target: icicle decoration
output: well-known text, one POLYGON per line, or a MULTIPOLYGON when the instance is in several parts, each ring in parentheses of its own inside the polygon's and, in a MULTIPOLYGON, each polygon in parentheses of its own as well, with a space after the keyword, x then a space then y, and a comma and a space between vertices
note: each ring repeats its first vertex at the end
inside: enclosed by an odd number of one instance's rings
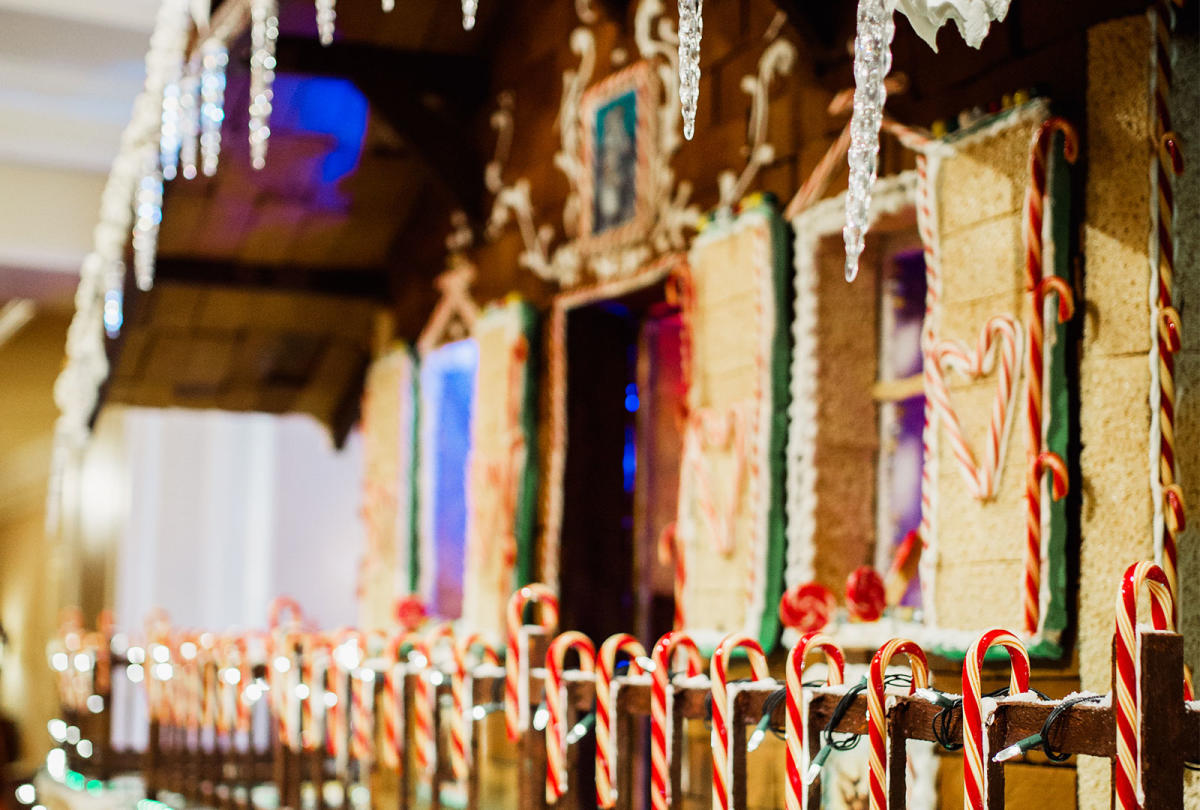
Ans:
POLYGON ((684 127, 684 137, 688 140, 693 139, 699 90, 700 73, 700 48, 703 25, 702 14, 703 0, 679 0, 679 42, 678 55, 680 78, 679 89, 684 127))
POLYGON ((877 175, 881 125, 887 94, 884 81, 891 68, 891 45, 895 30, 893 15, 885 0, 859 0, 854 67, 855 84, 849 153, 849 183, 846 199, 846 222, 843 233, 846 251, 845 276, 847 281, 853 281, 857 276, 860 257, 865 247, 865 236, 869 228, 869 213, 872 191, 877 175))
POLYGON ((180 83, 183 77, 191 18, 186 0, 173 0, 163 4, 163 12, 168 25, 156 30, 155 34, 158 38, 157 47, 152 49, 156 79, 162 83, 157 129, 159 162, 165 179, 172 179, 176 176, 181 146, 181 90, 180 83))
POLYGON ((213 176, 217 170, 221 141, 221 130, 224 119, 224 104, 228 55, 225 45, 218 40, 210 39, 202 47, 202 68, 200 80, 200 128, 201 170, 205 176, 213 176))
POLYGON ((200 127, 200 81, 198 64, 191 64, 180 83, 180 139, 181 143, 179 161, 181 174, 186 179, 194 179, 197 175, 197 167, 200 127))
POLYGON ((106 335, 111 339, 118 337, 123 324, 123 293, 125 270, 125 263, 119 260, 113 260, 105 274, 105 291, 102 318, 106 335))
POLYGON ((276 61, 275 53, 278 36, 278 0, 251 0, 251 38, 249 132, 251 163, 254 169, 261 170, 266 166, 266 156, 270 131, 269 123, 272 107, 276 61))
POLYGON ((182 143, 182 91, 181 80, 177 78, 164 87, 160 135, 160 161, 164 180, 171 180, 175 178, 180 158, 182 143))
POLYGON ((476 21, 476 16, 478 8, 478 0, 462 0, 463 29, 469 31, 474 28, 476 21))
POLYGON ((163 193, 163 171, 158 159, 157 150, 151 144, 146 151, 145 160, 146 171, 139 184, 135 199, 135 216, 132 239, 135 281, 139 289, 145 291, 153 288, 158 237, 162 215, 163 193))
MULTIPOLYGON (((336 14, 335 6, 337 0, 315 0, 317 29, 320 43, 324 46, 332 44, 334 38, 336 14)), ((385 11, 387 4, 387 0, 385 0, 385 11)))

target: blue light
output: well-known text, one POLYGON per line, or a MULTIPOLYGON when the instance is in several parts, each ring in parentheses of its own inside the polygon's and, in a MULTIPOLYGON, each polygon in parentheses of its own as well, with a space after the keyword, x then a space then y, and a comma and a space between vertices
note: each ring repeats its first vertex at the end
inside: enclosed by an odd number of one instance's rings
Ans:
POLYGON ((624 405, 627 412, 634 413, 639 409, 640 401, 636 384, 631 383, 626 386, 624 405))
POLYGON ((633 426, 626 426, 625 431, 625 439, 622 462, 624 481, 624 491, 628 493, 633 492, 636 478, 637 461, 636 456, 635 431, 633 426))
POLYGON ((119 334, 123 324, 123 293, 120 287, 106 291, 103 312, 103 320, 106 333, 109 338, 116 338, 119 334))

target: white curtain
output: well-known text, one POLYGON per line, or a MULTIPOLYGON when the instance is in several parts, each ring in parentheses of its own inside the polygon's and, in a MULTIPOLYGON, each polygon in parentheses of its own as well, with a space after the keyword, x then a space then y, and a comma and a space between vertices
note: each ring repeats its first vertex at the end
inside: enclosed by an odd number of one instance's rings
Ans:
MULTIPOLYGON (((360 436, 356 431, 341 451, 334 448, 325 429, 309 417, 207 411, 128 409, 123 417, 124 459, 109 473, 126 479, 111 491, 127 493, 128 509, 116 559, 114 603, 117 630, 140 638, 145 618, 155 607, 167 611, 173 627, 218 631, 265 627, 269 602, 279 594, 296 598, 309 618, 325 629, 355 622, 358 562, 365 542, 360 518, 362 457, 360 436)), ((142 710, 117 690, 114 735, 116 744, 144 745, 142 710)))

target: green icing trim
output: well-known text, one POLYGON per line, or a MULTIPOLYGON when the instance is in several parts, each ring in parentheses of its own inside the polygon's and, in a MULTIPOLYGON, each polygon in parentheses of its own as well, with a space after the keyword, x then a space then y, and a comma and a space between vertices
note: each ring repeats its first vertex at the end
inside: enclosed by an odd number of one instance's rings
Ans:
POLYGON ((420 573, 418 524, 419 518, 419 490, 418 477, 419 473, 420 395, 420 366, 419 357, 414 346, 408 346, 407 350, 410 356, 412 369, 410 394, 413 402, 411 429, 411 445, 409 478, 410 504, 408 548, 409 556, 407 569, 409 574, 408 590, 409 594, 415 594, 418 587, 420 573))
MULTIPOLYGON (((758 640, 768 655, 777 647, 782 629, 777 608, 784 589, 784 572, 786 545, 785 505, 786 467, 786 449, 790 395, 792 296, 791 227, 780 215, 778 202, 772 194, 754 194, 740 202, 735 219, 748 214, 756 214, 765 217, 771 241, 771 270, 776 326, 771 345, 769 364, 771 407, 768 447, 768 518, 765 580, 763 584, 763 610, 759 621, 758 640)), ((720 217, 716 214, 711 214, 709 222, 720 217)))
POLYGON ((532 581, 533 575, 534 541, 538 496, 539 466, 539 449, 537 429, 538 403, 537 371, 540 367, 540 347, 537 311, 525 300, 516 300, 514 304, 528 348, 521 405, 520 428, 523 432, 526 450, 524 468, 521 476, 514 520, 514 530, 517 546, 517 557, 514 574, 513 590, 532 581))

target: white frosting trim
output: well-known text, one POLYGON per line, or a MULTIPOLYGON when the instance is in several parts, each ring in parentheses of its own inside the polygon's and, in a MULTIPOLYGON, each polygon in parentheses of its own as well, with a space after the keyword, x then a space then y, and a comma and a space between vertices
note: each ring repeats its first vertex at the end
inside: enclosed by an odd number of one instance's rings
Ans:
POLYGON ((965 42, 973 48, 979 48, 993 21, 1003 21, 1009 9, 1010 0, 890 0, 890 4, 894 10, 904 14, 909 20, 915 32, 936 52, 938 32, 942 26, 951 21, 955 23, 965 42))

